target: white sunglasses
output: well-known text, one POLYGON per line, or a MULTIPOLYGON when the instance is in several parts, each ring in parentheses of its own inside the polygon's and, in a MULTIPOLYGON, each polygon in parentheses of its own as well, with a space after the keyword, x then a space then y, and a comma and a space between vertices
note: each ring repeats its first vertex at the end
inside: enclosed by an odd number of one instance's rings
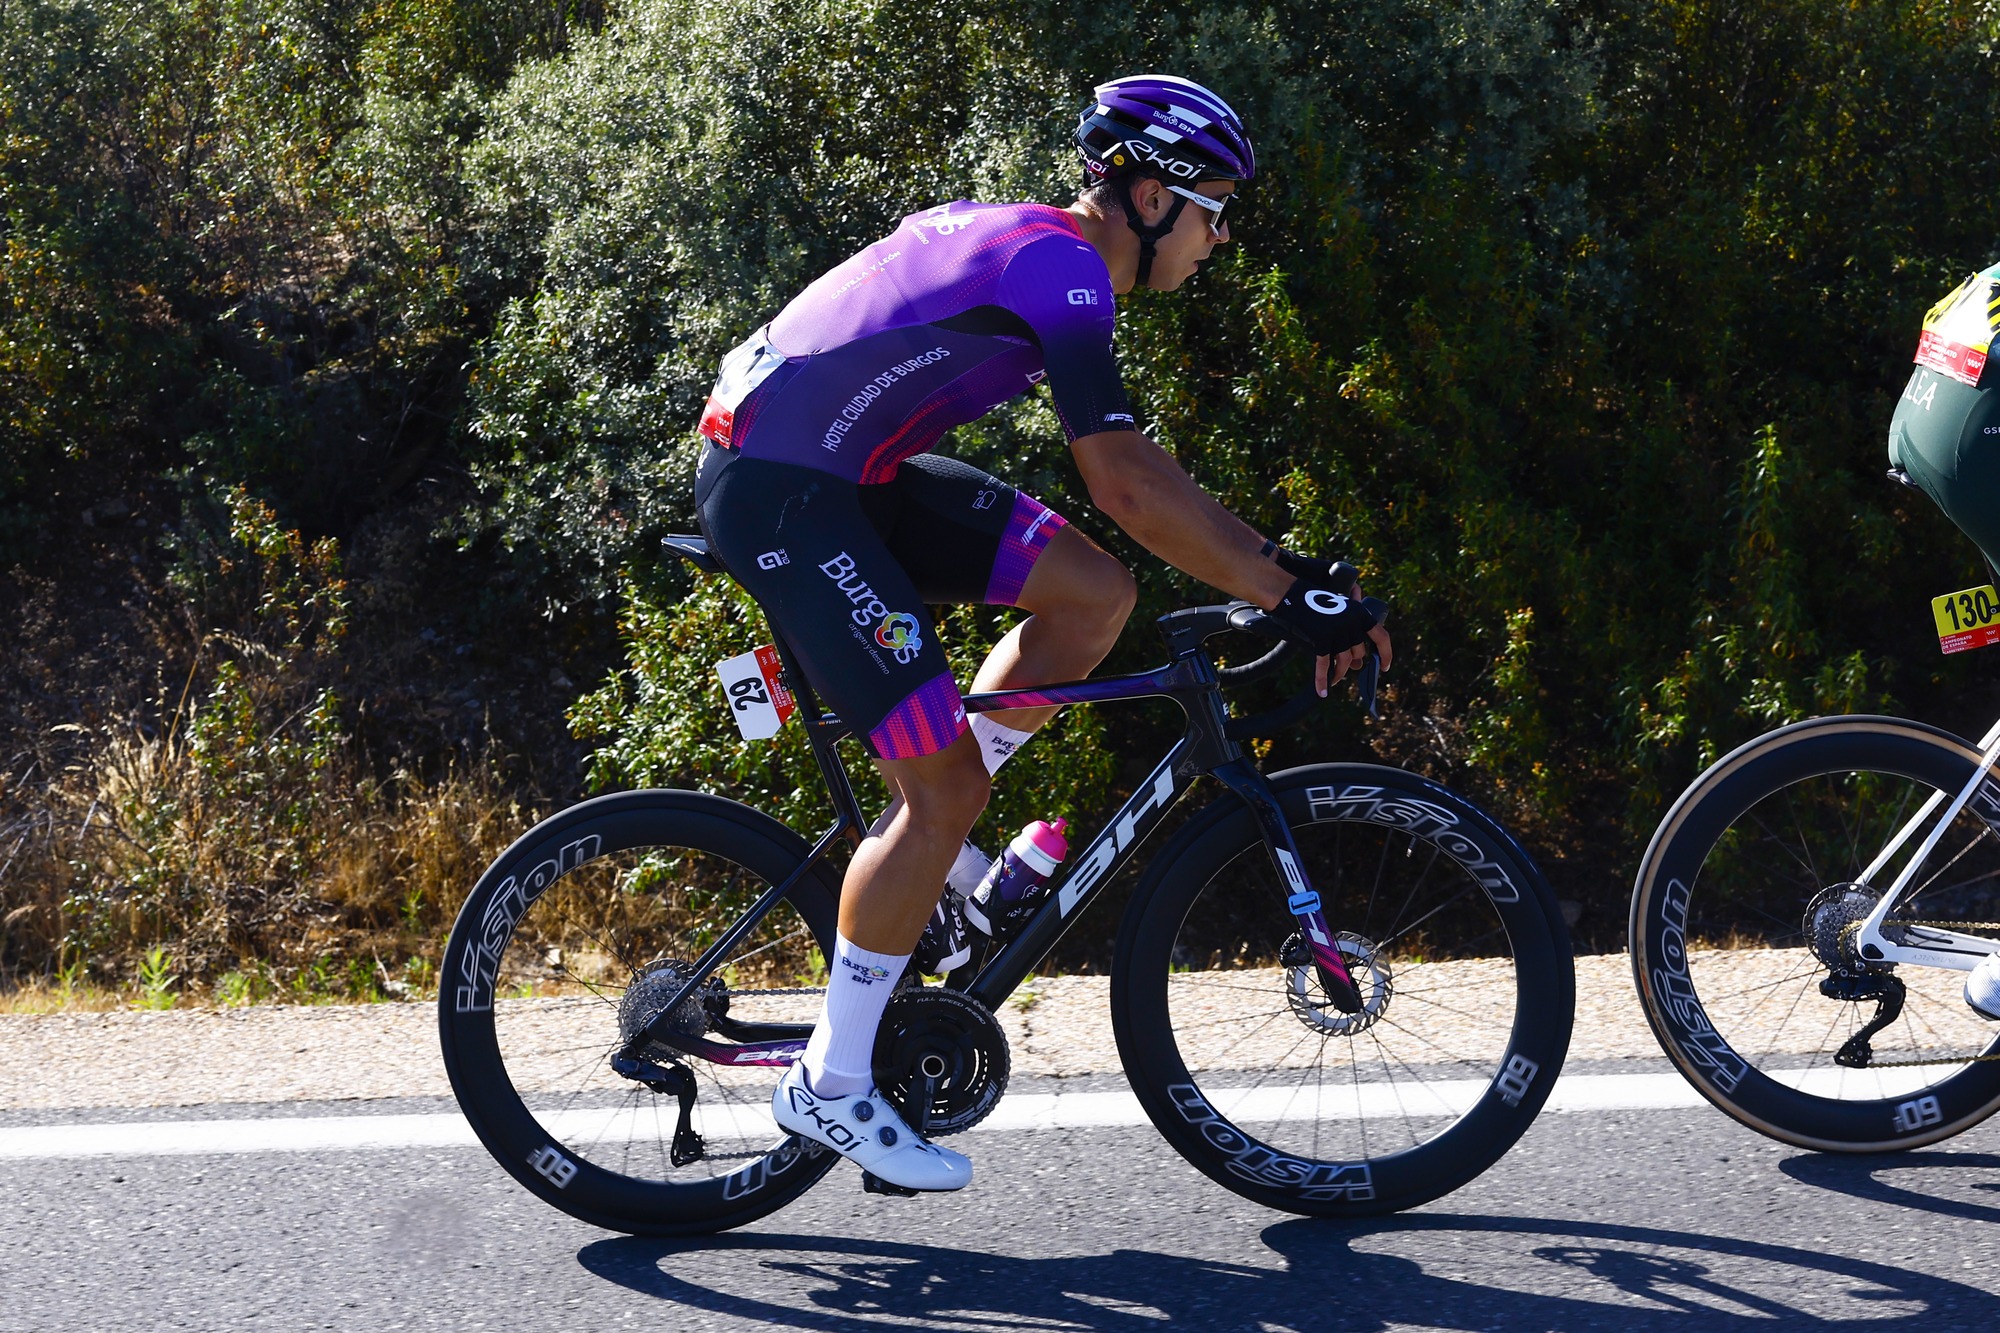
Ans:
POLYGON ((1200 206, 1208 212, 1207 224, 1211 235, 1217 239, 1222 237, 1225 224, 1224 211, 1234 194, 1220 198, 1213 198, 1179 185, 1168 184, 1168 190, 1200 206))

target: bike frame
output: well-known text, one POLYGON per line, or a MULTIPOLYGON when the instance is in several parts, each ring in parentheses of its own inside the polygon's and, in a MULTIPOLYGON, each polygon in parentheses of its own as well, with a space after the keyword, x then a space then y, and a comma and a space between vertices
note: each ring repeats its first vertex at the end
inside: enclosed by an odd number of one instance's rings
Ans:
MULTIPOLYGON (((1980 743, 1980 763, 1936 823, 1861 926, 1856 943, 1862 956, 1871 961, 1969 971, 1990 953, 2000 952, 2000 941, 1931 927, 1902 925, 1896 929, 1907 938, 1903 941, 1890 940, 1883 931, 1883 923, 1931 856, 1946 829, 1984 785, 2000 759, 2000 722, 1996 722, 1980 743)), ((1860 875, 1857 883, 1867 888, 1948 797, 1939 790, 1912 816, 1860 875)))
MULTIPOLYGON (((1190 608, 1160 618, 1173 660, 1155 670, 1129 675, 964 696, 967 713, 1164 697, 1179 703, 1187 719, 1187 731, 1055 882, 1032 917, 998 953, 953 973, 945 982, 994 1009, 1027 978, 1078 916, 1129 863, 1137 850, 1200 776, 1210 774, 1246 802, 1282 880, 1290 890, 1287 904, 1337 1007, 1353 1013, 1361 1002, 1318 896, 1308 881, 1288 822, 1264 778, 1232 737, 1217 670, 1201 647, 1205 639, 1236 627, 1229 621, 1245 604, 1190 608)), ((638 1077, 646 1048, 656 1042, 712 1062, 739 1065, 789 1066, 802 1054, 811 1025, 744 1025, 740 1044, 726 1044, 678 1035, 665 1020, 699 989, 730 952, 843 835, 857 846, 868 827, 835 747, 854 732, 850 726, 822 709, 808 687, 794 691, 810 745, 837 815, 796 871, 767 891, 694 965, 693 971, 648 1027, 635 1034, 612 1061, 622 1074, 638 1077)), ((806 682, 783 638, 775 643, 790 681, 806 682)))

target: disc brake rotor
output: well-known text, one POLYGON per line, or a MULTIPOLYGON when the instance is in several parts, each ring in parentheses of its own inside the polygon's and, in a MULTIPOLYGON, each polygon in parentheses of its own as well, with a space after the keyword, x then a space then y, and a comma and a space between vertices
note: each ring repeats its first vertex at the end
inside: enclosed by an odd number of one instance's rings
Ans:
POLYGON ((1335 1007, 1302 938, 1296 934, 1287 939, 1281 956, 1285 966, 1286 999, 1295 1017, 1309 1028, 1334 1035, 1355 1035, 1372 1026, 1386 1012, 1394 993, 1392 970, 1375 943, 1354 932, 1337 932, 1333 939, 1361 996, 1361 1008, 1355 1013, 1345 1013, 1335 1007))

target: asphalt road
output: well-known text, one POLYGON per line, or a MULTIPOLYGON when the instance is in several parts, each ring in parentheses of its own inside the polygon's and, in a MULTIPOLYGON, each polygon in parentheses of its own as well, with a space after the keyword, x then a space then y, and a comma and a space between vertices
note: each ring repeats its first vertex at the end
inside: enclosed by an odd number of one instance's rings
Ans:
MULTIPOLYGON (((1783 1148, 1702 1109, 1549 1113, 1494 1171, 1425 1210, 1348 1225, 1287 1218, 1235 1199, 1183 1164, 1147 1128, 1051 1130, 972 1136, 980 1178, 960 1198, 886 1199, 862 1194, 854 1170, 843 1166, 798 1204, 751 1229, 693 1244, 614 1237, 566 1219, 517 1188, 480 1150, 460 1148, 0 1160, 1 1330, 319 1329, 568 1330, 1072 1330, 1543 1330, 2000 1329, 2000 1120, 1935 1149, 1894 1157, 1835 1159, 1783 1148)), ((286 1115, 368 1110, 345 1104, 272 1109, 286 1115)))

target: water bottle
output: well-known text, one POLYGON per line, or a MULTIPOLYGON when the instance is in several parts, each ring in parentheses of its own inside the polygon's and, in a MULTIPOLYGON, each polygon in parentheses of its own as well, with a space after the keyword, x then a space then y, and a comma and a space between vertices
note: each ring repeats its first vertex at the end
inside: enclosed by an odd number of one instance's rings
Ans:
POLYGON ((1034 912, 1056 867, 1067 854, 1066 820, 1058 819, 1052 823, 1037 820, 1023 829, 993 863, 965 905, 966 918, 978 929, 996 940, 1005 940, 1034 912))

